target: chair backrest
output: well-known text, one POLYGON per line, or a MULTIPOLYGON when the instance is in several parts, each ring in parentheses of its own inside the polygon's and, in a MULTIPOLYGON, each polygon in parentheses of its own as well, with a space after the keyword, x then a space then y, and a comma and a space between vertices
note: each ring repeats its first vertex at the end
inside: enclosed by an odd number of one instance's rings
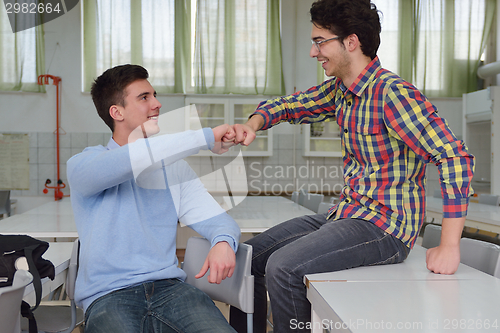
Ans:
POLYGON ((74 301, 74 296, 75 286, 77 275, 79 263, 79 250, 80 246, 79 239, 76 239, 73 244, 72 254, 69 263, 65 289, 69 299, 74 301))
POLYGON ((494 206, 499 206, 500 202, 500 196, 496 195, 484 194, 480 194, 478 198, 478 202, 481 204, 493 205, 494 206))
POLYGON ((307 194, 307 193, 304 189, 300 189, 298 192, 299 192, 298 198, 298 202, 296 202, 300 205, 304 205, 304 201, 307 194))
POLYGON ((319 205, 317 213, 320 214, 324 214, 328 212, 330 208, 334 206, 334 204, 325 202, 321 202, 319 205))
POLYGON ((493 275, 498 278, 500 278, 500 255, 498 258, 496 267, 493 275))
POLYGON ((442 194, 441 189, 436 189, 435 191, 434 189, 433 197, 436 198, 442 198, 442 194))
POLYGON ((3 190, 1 191, 0 192, 0 215, 7 214, 9 217, 11 213, 10 193, 10 190, 3 190))
POLYGON ((331 197, 330 199, 330 203, 335 205, 335 204, 339 203, 339 197, 331 197))
POLYGON ((432 224, 428 224, 425 228, 424 231, 422 243, 422 247, 427 248, 431 248, 439 246, 440 242, 441 234, 441 226, 436 225, 432 224))
POLYGON ((305 197, 303 204, 303 206, 317 213, 318 211, 319 205, 323 200, 325 195, 321 194, 314 194, 308 193, 305 197))
POLYGON ((298 203, 299 193, 298 191, 294 191, 293 193, 292 191, 291 199, 293 202, 298 203))
POLYGON ((183 266, 182 267, 187 275, 186 282, 203 291, 213 299, 236 307, 246 313, 254 313, 254 278, 251 274, 252 246, 240 242, 236 255, 236 266, 232 277, 224 279, 220 284, 213 284, 208 282, 207 275, 196 280, 195 276, 201 269, 208 253, 210 251, 211 245, 209 241, 203 238, 197 237, 190 237, 187 243, 183 266))
POLYGON ((488 274, 493 275, 496 273, 495 271, 498 265, 500 253, 500 246, 492 243, 470 238, 462 238, 460 241, 460 247, 461 263, 479 270, 488 274))
POLYGON ((21 332, 20 327, 20 313, 21 303, 25 288, 32 281, 33 277, 28 271, 19 270, 15 273, 12 286, 0 288, 0 333, 16 333, 21 332))

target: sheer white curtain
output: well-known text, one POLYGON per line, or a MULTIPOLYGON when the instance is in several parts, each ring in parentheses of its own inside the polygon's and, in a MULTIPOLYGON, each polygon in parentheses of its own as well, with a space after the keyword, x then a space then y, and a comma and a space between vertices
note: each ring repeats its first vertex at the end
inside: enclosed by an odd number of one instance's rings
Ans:
POLYGON ((84 90, 88 91, 94 79, 107 69, 120 64, 131 63, 143 65, 149 71, 151 83, 159 93, 183 93, 187 92, 206 93, 278 94, 285 93, 281 65, 281 49, 279 15, 279 0, 86 0, 84 6, 84 90))
POLYGON ((85 75, 84 90, 88 91, 94 79, 107 69, 118 65, 131 63, 144 66, 150 74, 150 81, 158 93, 184 92, 183 81, 177 81, 183 70, 179 64, 183 61, 178 57, 183 57, 187 53, 176 49, 176 41, 184 38, 184 29, 178 29, 178 39, 176 35, 176 24, 184 19, 183 9, 184 1, 172 0, 155 1, 151 0, 89 0, 84 2, 84 69, 85 75), (177 18, 176 13, 181 13, 177 18))
POLYGON ((279 25, 279 0, 193 0, 191 5, 195 7, 196 27, 194 57, 191 83, 196 93, 204 93, 277 94, 284 94, 284 88, 281 64, 281 47, 279 25))
POLYGON ((45 68, 45 63, 43 29, 42 25, 15 33, 13 33, 5 8, 2 3, 0 7, 0 91, 7 91, 45 92, 45 87, 37 84, 38 75, 44 74, 45 68))
MULTIPOLYGON (((496 11, 496 0, 371 0, 381 12, 381 23, 382 27, 381 42, 378 53, 382 66, 396 73, 414 85, 429 97, 461 97, 463 93, 477 90, 477 69, 489 38, 496 11)), ((320 80, 324 79, 322 70, 319 74, 320 80)))

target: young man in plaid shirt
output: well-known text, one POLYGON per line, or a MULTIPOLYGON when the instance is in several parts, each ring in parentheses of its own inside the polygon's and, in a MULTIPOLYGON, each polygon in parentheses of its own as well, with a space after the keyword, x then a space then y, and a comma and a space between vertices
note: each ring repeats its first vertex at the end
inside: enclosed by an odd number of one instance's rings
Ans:
MULTIPOLYGON (((452 274, 457 270, 460 260, 459 242, 471 193, 470 183, 473 175, 474 157, 468 153, 464 143, 457 139, 437 110, 416 88, 396 75, 382 68, 376 53, 380 43, 381 28, 377 8, 368 0, 319 0, 311 6, 312 27, 310 56, 321 62, 326 74, 334 78, 306 91, 262 102, 245 125, 234 125, 236 136, 234 142, 247 145, 254 141, 256 130, 264 130, 284 121, 296 124, 335 120, 340 126, 344 167, 344 183, 340 203, 331 208, 327 215, 306 216, 287 221, 248 241, 253 247, 253 273, 255 277, 255 332, 265 332, 266 302, 266 285, 270 295, 275 333, 299 331, 298 326, 290 323, 306 323, 311 321, 310 307, 303 282, 303 275, 346 269, 359 266, 397 263, 405 260, 414 244, 425 215, 425 170, 427 162, 435 164, 439 169, 443 199, 442 235, 440 246, 427 250, 427 268, 435 273, 452 274)), ((231 309, 231 324, 240 331, 239 323, 243 323, 237 309, 231 309)))

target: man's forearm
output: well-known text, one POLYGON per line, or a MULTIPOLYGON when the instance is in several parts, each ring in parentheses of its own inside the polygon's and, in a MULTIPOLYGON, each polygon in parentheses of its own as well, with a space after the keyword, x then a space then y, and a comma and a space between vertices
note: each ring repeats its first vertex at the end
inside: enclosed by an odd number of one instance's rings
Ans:
POLYGON ((265 122, 264 118, 260 115, 259 114, 255 114, 244 124, 252 128, 255 132, 259 130, 263 127, 265 122))
POLYGON ((441 241, 440 245, 453 246, 459 246, 461 236, 464 226, 466 217, 461 217, 459 218, 443 218, 442 222, 442 226, 441 241))

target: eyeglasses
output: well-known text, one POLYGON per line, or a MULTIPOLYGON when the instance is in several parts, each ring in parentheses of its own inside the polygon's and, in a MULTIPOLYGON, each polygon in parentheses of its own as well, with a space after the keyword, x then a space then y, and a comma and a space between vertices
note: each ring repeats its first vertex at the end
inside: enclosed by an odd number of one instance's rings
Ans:
POLYGON ((313 45, 315 45, 319 53, 320 51, 321 53, 320 44, 324 43, 328 41, 335 40, 341 38, 338 36, 336 37, 335 37, 323 40, 318 41, 312 40, 311 41, 313 45))

